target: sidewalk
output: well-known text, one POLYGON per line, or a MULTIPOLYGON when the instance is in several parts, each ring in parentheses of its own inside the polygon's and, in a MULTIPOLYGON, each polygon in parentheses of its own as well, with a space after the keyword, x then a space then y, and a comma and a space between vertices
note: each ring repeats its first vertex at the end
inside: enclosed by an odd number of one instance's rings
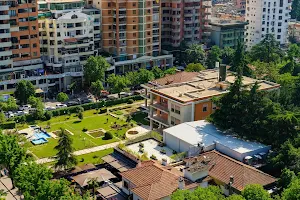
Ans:
MULTIPOLYGON (((94 147, 90 148, 77 151, 76 150, 73 154, 76 156, 87 154, 103 150, 110 148, 115 148, 113 147, 119 146, 117 145, 121 142, 115 142, 113 143, 112 143, 104 145, 94 147)), ((42 164, 52 162, 56 161, 55 160, 54 158, 44 158, 36 160, 37 165, 38 164, 42 164)))

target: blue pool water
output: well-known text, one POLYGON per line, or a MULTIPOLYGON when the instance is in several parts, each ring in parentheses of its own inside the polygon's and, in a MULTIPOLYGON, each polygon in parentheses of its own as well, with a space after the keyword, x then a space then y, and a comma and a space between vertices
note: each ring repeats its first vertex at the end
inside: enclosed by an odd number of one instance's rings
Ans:
POLYGON ((38 132, 34 133, 34 138, 37 139, 43 138, 46 139, 51 138, 51 137, 48 133, 40 131, 36 131, 38 132))
POLYGON ((35 139, 31 141, 34 145, 43 144, 48 142, 48 140, 44 138, 38 138, 40 139, 35 139))

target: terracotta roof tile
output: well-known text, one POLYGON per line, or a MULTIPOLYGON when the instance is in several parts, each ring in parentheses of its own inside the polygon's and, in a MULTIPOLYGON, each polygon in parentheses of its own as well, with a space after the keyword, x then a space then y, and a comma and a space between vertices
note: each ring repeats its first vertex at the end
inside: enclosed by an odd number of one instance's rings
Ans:
MULTIPOLYGON (((201 154, 198 158, 198 163, 206 159, 210 160, 208 164, 209 168, 209 176, 220 181, 224 183, 229 183, 230 176, 234 176, 234 180, 233 187, 241 192, 247 184, 259 184, 265 186, 273 183, 277 180, 275 178, 255 168, 233 159, 218 152, 214 150, 212 151, 201 154), (205 156, 206 158, 202 157, 205 156)), ((187 162, 190 159, 186 159, 187 162)))

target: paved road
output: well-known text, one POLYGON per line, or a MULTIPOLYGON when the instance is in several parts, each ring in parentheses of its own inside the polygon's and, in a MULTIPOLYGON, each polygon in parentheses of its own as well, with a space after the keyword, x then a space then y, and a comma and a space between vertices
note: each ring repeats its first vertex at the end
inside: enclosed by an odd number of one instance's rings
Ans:
MULTIPOLYGON (((115 142, 113 143, 112 143, 104 145, 94 147, 90 148, 77 151, 76 150, 73 154, 77 156, 86 154, 95 152, 118 146, 119 142, 115 142)), ((36 160, 36 163, 41 164, 47 163, 55 161, 55 159, 53 158, 44 158, 36 160)))

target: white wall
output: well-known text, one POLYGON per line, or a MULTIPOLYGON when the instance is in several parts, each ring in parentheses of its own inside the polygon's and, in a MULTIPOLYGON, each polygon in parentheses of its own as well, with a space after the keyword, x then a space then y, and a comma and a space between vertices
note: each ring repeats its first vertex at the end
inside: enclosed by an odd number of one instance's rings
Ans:
POLYGON ((187 178, 192 181, 196 181, 197 180, 205 177, 208 176, 208 170, 200 171, 193 173, 190 172, 186 170, 184 172, 184 177, 187 178))
MULTIPOLYGON (((191 145, 177 138, 172 135, 167 133, 168 132, 163 132, 164 143, 170 148, 178 152, 185 152, 189 151, 189 150, 191 146, 191 145)), ((183 132, 182 134, 184 134, 183 132)))

